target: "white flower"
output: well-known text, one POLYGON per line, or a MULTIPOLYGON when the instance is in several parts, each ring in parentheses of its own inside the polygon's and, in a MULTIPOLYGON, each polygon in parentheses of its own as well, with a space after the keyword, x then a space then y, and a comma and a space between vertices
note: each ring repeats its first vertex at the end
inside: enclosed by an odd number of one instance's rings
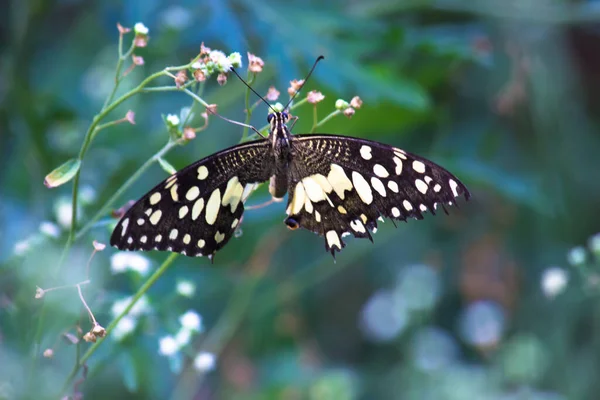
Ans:
POLYGON ((283 104, 282 104, 279 102, 278 102, 273 105, 272 104, 272 109, 278 112, 282 112, 284 108, 283 104))
POLYGON ((222 51, 218 50, 212 50, 209 55, 210 60, 216 65, 217 69, 221 72, 229 72, 232 65, 232 63, 222 51))
POLYGON ((72 208, 71 201, 64 197, 60 197, 57 201, 54 206, 55 213, 57 222, 63 227, 70 228, 72 217, 72 208))
POLYGON ((569 263, 573 266, 575 266, 583 264, 586 260, 586 252, 584 248, 580 246, 579 246, 570 250, 568 254, 567 255, 567 259, 569 263))
POLYGON ((115 340, 120 341, 127 336, 132 332, 133 332, 137 324, 137 320, 133 317, 129 315, 126 315, 118 322, 113 331, 111 335, 115 340))
POLYGON ((560 267, 550 267, 544 271, 542 275, 541 282, 542 289, 544 293, 547 297, 554 297, 563 291, 567 284, 569 279, 568 272, 560 267))
POLYGON ((190 281, 186 280, 182 280, 177 282, 176 290, 179 295, 190 298, 195 294, 196 287, 194 283, 190 281))
POLYGON ((175 340, 180 348, 185 346, 185 345, 189 344, 192 335, 192 331, 183 327, 177 332, 175 336, 175 340))
POLYGON ((179 126, 180 122, 180 120, 178 116, 173 114, 168 114, 166 118, 167 121, 169 125, 175 127, 179 126))
POLYGON ((143 276, 147 275, 149 271, 150 267, 150 261, 142 255, 136 253, 126 252, 119 252, 111 255, 111 271, 115 274, 126 272, 127 270, 131 270, 136 272, 143 276))
POLYGON ((194 359, 194 366, 197 371, 202 372, 206 372, 214 369, 216 363, 216 359, 214 354, 207 352, 199 352, 194 359))
MULTIPOLYGON (((128 315, 136 317, 149 312, 151 309, 146 296, 142 296, 136 303, 129 312, 128 315)), ((111 307, 111 311, 112 315, 116 317, 121 314, 130 303, 133 297, 127 297, 120 300, 115 301, 111 307)))
POLYGON ((48 236, 55 238, 59 237, 60 233, 60 228, 55 224, 51 222, 47 221, 43 221, 40 225, 39 228, 40 232, 48 236))
POLYGON ((179 351, 179 345, 175 339, 175 338, 169 335, 159 339, 159 354, 167 356, 171 356, 175 354, 179 351))
POLYGON ((134 32, 137 34, 143 35, 147 35, 149 32, 149 30, 143 23, 139 22, 134 25, 134 32))
POLYGON ((17 255, 23 255, 30 248, 30 244, 28 240, 23 240, 18 242, 17 242, 14 247, 14 253, 17 255))
POLYGON ((600 255, 600 233, 598 233, 590 237, 588 244, 589 242, 589 247, 591 251, 595 253, 600 255))
POLYGON ((182 326, 183 327, 191 331, 200 331, 201 327, 201 318, 199 314, 194 311, 190 310, 185 313, 178 318, 182 326))
POLYGON ((242 58, 240 54, 241 53, 235 52, 233 53, 231 53, 228 57, 228 59, 232 67, 241 68, 242 66, 242 58))

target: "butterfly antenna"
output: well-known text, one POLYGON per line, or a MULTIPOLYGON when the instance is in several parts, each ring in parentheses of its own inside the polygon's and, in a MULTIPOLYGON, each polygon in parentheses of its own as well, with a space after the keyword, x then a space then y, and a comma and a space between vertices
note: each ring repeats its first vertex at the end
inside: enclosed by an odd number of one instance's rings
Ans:
POLYGON ((229 69, 240 79, 242 83, 246 86, 264 102, 273 112, 277 112, 270 104, 243 79, 237 72, 233 66, 229 69))
POLYGON ((307 75, 303 81, 302 85, 300 87, 294 94, 290 99, 284 108, 285 111, 306 83, 309 78, 312 74, 316 67, 319 61, 323 60, 325 56, 321 55, 315 60, 315 61, 310 71, 307 75))

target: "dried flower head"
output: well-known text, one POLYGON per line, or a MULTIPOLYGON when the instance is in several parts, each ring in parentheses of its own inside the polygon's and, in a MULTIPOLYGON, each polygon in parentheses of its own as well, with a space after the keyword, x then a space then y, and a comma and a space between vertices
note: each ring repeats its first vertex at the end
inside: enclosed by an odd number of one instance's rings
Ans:
POLYGON ((242 67, 242 57, 240 53, 238 52, 232 52, 228 57, 228 59, 233 67, 240 68, 242 67))
POLYGON ((132 60, 133 64, 137 66, 141 66, 144 65, 144 60, 142 56, 137 56, 134 54, 132 54, 132 60))
POLYGON ((119 23, 117 23, 117 28, 119 32, 120 35, 123 35, 130 32, 132 28, 124 27, 119 23))
POLYGON ((346 117, 351 118, 355 113, 355 109, 351 107, 347 107, 343 112, 346 117))
POLYGON ((217 112, 217 104, 210 104, 206 107, 206 111, 210 114, 216 114, 217 112))
POLYGON ((307 95, 307 101, 312 104, 317 104, 317 103, 322 101, 325 98, 323 94, 320 92, 313 90, 314 91, 310 91, 307 95))
POLYGON ((178 71, 174 79, 175 83, 177 88, 181 88, 187 81, 188 80, 187 73, 185 70, 178 71))
POLYGON ((294 96, 302 87, 304 83, 304 80, 298 80, 294 79, 293 81, 290 81, 290 86, 287 91, 290 96, 294 96))
POLYGON ((96 337, 105 337, 106 335, 106 329, 99 324, 97 322, 93 327, 91 331, 96 337))
POLYGON ((186 126, 183 130, 183 136, 185 140, 192 140, 196 137, 196 133, 194 129, 195 128, 189 127, 191 126, 186 126))
POLYGON ((128 110, 130 111, 127 111, 125 118, 126 121, 133 125, 135 125, 135 114, 132 110, 128 110))
POLYGON ((360 109, 363 103, 359 96, 354 96, 351 100, 349 105, 355 109, 360 109))
POLYGON ((103 251, 106 247, 107 246, 103 243, 99 242, 95 240, 93 242, 93 246, 96 251, 103 251))
POLYGON ((45 350, 44 349, 43 356, 46 358, 52 358, 54 354, 53 349, 49 348, 45 350))
POLYGON ((200 48, 200 56, 207 55, 211 52, 211 49, 205 46, 204 43, 205 42, 202 42, 200 48))
POLYGON ((217 81, 220 86, 222 86, 226 84, 227 82, 227 78, 228 78, 226 73, 219 73, 218 78, 217 76, 217 81))
POLYGON ((45 293, 45 291, 41 288, 37 286, 36 287, 35 299, 39 299, 43 297, 45 293))
POLYGON ((264 61, 259 57, 255 56, 255 55, 248 52, 247 54, 248 60, 248 71, 252 72, 253 73, 258 73, 262 72, 264 65, 264 61))
POLYGON ((83 337, 84 340, 89 343, 92 342, 96 342, 97 338, 92 332, 88 332, 84 334, 83 337))
POLYGON ((199 69, 195 69, 193 72, 194 79, 198 82, 202 82, 206 80, 206 75, 204 71, 200 68, 199 69))
POLYGON ((269 87, 268 91, 265 97, 268 101, 276 101, 278 98, 280 94, 280 93, 274 86, 270 86, 272 87, 269 87))

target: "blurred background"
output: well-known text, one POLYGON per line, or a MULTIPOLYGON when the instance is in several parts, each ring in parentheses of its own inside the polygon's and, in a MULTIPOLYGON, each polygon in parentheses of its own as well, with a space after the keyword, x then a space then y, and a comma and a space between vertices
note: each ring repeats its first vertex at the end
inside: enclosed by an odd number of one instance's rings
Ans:
MULTIPOLYGON (((600 2, 591 0, 289 1, 246 0, 132 1, 30 0, 0 2, 0 398, 4 398, 263 399, 448 399, 538 400, 597 399, 600 395, 600 235, 599 134, 600 2), (444 214, 398 225, 382 224, 373 242, 350 239, 335 261, 323 251, 323 239, 303 230, 290 232, 283 224, 285 202, 246 212, 241 232, 211 262, 180 256, 68 381, 78 360, 91 346, 81 338, 92 327, 74 284, 91 277, 81 292, 100 325, 107 327, 167 257, 166 253, 121 253, 109 247, 93 256, 92 242, 107 243, 116 220, 106 213, 63 254, 71 223, 71 182, 51 190, 43 185, 45 175, 79 153, 86 132, 113 87, 119 37, 116 23, 132 28, 138 21, 148 28, 147 45, 133 50, 144 62, 128 72, 116 95, 129 91, 151 74, 169 66, 186 64, 198 54, 202 41, 208 47, 242 54, 244 77, 250 51, 266 63, 252 84, 260 94, 275 85, 285 104, 290 80, 303 78, 318 55, 325 55, 304 91, 319 90, 326 97, 317 107, 321 119, 334 110, 334 101, 359 95, 365 103, 351 119, 338 115, 318 130, 382 141, 429 158, 453 172, 472 190, 472 200, 444 214), (36 287, 45 288, 72 285, 35 299, 36 287)), ((129 109, 135 113, 135 125, 123 123, 99 132, 83 160, 78 195, 79 228, 86 224, 128 178, 169 140, 164 118, 169 114, 186 117, 192 99, 179 91, 136 94, 112 112, 104 122, 122 118, 129 109)), ((212 117, 207 128, 185 146, 175 148, 164 158, 177 169, 240 141, 243 129, 212 117)), ((244 121, 245 87, 235 77, 219 87, 214 76, 205 82, 201 97, 230 119, 244 121)), ((113 210, 142 195, 168 175, 156 162, 119 198, 113 210)), ((306 132, 312 127, 312 105, 307 104, 294 111, 300 118, 293 131, 306 132)), ((262 103, 255 109, 251 123, 263 127, 268 110, 262 103)), ((269 200, 266 188, 261 187, 247 204, 269 200)), ((194 105, 191 126, 202 126, 201 108, 194 105)), ((126 50, 134 35, 132 31, 123 39, 126 50)), ((163 77, 156 85, 175 85, 163 77)))

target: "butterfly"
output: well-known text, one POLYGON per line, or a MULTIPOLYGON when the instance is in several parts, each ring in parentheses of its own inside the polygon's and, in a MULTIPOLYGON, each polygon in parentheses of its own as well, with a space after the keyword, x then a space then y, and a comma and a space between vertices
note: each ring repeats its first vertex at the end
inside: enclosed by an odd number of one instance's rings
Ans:
POLYGON ((215 253, 227 244, 240 224, 247 198, 259 184, 269 181, 269 192, 277 201, 288 195, 285 223, 289 229, 304 228, 325 238, 325 250, 334 255, 345 247, 344 235, 371 239, 377 228, 377 221, 383 218, 404 221, 410 218, 422 219, 424 211, 434 214, 437 208, 455 204, 457 197, 471 198, 468 189, 452 174, 433 162, 395 147, 373 141, 353 137, 317 134, 297 135, 291 133, 287 125, 291 116, 285 111, 275 111, 268 115, 269 133, 267 137, 234 146, 204 158, 182 169, 161 182, 135 203, 123 216, 114 229, 109 243, 121 250, 155 250, 175 252, 188 256, 208 256, 212 259, 215 253))

